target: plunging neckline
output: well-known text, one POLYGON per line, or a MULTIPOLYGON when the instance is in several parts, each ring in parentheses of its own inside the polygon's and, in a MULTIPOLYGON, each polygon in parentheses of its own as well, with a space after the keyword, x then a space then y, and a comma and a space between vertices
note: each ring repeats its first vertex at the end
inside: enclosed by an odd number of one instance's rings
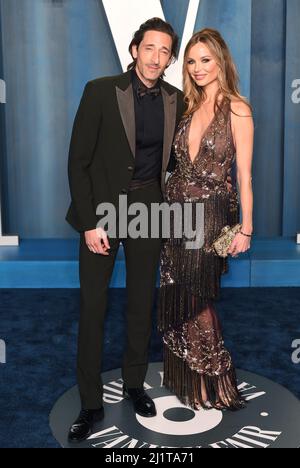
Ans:
MULTIPOLYGON (((186 139, 187 155, 190 162, 194 167, 194 165, 196 160, 201 152, 204 138, 210 129, 214 122, 220 109, 219 110, 219 107, 208 125, 202 135, 199 146, 198 150, 193 160, 191 158, 189 141, 190 131, 192 121, 194 114, 194 113, 190 114, 188 127, 186 135, 186 139)), ((220 102, 220 108, 222 107, 224 101, 224 97, 220 102)))

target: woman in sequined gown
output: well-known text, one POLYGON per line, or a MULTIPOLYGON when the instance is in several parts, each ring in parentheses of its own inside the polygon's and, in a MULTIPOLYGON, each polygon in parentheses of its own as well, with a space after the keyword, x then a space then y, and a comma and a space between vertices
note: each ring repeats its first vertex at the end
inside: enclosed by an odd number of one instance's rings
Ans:
POLYGON ((173 151, 176 161, 176 168, 167 181, 166 200, 169 204, 178 203, 204 204, 204 243, 200 249, 186 249, 186 237, 175 238, 173 225, 170 238, 164 241, 161 258, 161 281, 159 299, 159 328, 164 334, 164 385, 173 392, 185 404, 193 408, 240 409, 246 405, 238 390, 235 371, 230 354, 224 346, 220 324, 214 305, 219 296, 221 275, 228 272, 228 260, 218 256, 213 252, 212 244, 226 224, 232 226, 240 222, 239 200, 236 183, 229 190, 226 179, 236 163, 243 210, 242 233, 237 234, 230 248, 230 253, 234 256, 249 249, 252 230, 252 199, 251 172, 253 133, 253 123, 250 106, 238 92, 236 71, 227 46, 218 32, 209 28, 193 36, 185 51, 184 76, 184 92, 188 110, 179 126, 174 140, 173 151), (213 98, 213 117, 205 119, 209 106, 204 105, 213 98))

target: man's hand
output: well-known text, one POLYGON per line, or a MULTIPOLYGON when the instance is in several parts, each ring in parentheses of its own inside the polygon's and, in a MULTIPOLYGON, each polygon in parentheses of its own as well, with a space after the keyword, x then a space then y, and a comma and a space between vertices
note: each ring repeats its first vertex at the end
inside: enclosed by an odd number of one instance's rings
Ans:
POLYGON ((85 239, 87 246, 91 252, 102 255, 107 256, 109 255, 110 244, 106 233, 102 228, 97 228, 97 229, 85 232, 85 239))
POLYGON ((227 178, 226 182, 228 191, 231 192, 232 192, 233 187, 232 184, 232 179, 230 175, 228 175, 227 178))

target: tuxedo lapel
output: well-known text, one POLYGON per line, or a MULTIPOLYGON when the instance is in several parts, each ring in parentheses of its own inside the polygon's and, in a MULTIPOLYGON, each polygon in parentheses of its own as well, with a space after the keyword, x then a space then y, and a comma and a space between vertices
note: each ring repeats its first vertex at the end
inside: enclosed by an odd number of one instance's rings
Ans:
POLYGON ((135 116, 134 103, 133 88, 131 82, 126 90, 116 87, 117 98, 119 107, 119 109, 123 124, 132 153, 134 158, 136 153, 136 135, 135 116))
MULTIPOLYGON (((116 88, 117 99, 120 113, 123 124, 131 150, 134 158, 136 154, 136 135, 135 114, 133 88, 131 80, 131 71, 123 74, 116 88)), ((160 80, 164 107, 164 133, 163 156, 162 169, 165 171, 168 165, 175 131, 177 107, 177 93, 175 92, 170 95, 163 80, 160 80)))
POLYGON ((171 151, 175 130, 176 123, 177 103, 177 93, 169 94, 162 84, 162 93, 164 105, 164 135, 163 156, 163 160, 162 167, 163 171, 166 170, 169 162, 171 151))

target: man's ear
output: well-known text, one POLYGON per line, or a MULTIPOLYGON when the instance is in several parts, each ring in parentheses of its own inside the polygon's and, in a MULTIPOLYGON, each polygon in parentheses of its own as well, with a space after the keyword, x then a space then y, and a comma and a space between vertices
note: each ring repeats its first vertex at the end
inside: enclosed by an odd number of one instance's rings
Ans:
POLYGON ((138 50, 136 45, 133 45, 131 51, 133 58, 136 59, 138 55, 138 50))
POLYGON ((174 57, 172 55, 168 63, 166 68, 170 68, 169 67, 173 62, 174 57))

